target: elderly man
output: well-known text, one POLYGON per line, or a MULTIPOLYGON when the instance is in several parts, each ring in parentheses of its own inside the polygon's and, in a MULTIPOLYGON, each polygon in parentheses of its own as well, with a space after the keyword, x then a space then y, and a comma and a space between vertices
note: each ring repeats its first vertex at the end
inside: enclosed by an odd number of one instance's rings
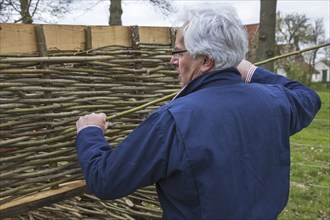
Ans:
POLYGON ((81 117, 77 122, 77 133, 76 144, 78 156, 86 182, 92 193, 103 199, 115 199, 133 193, 136 189, 152 184, 156 184, 165 219, 276 219, 287 203, 289 189, 290 159, 290 136, 307 126, 313 119, 320 107, 320 99, 316 93, 300 83, 259 68, 244 60, 248 47, 245 30, 234 9, 230 6, 212 7, 207 6, 190 9, 183 15, 183 25, 178 32, 171 62, 177 69, 182 89, 175 99, 150 114, 115 150, 111 149, 103 134, 107 127, 105 114, 92 114, 81 117))

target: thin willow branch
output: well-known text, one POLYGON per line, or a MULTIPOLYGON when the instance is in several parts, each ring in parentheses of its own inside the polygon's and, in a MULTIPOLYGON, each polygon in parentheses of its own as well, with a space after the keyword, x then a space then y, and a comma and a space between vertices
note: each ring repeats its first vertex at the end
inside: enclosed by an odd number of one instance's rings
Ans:
POLYGON ((330 43, 326 43, 324 44, 323 44, 308 48, 297 51, 296 51, 282 55, 278 56, 276 56, 272 58, 258 62, 255 63, 255 65, 260 65, 270 62, 280 59, 288 57, 299 54, 309 51, 314 50, 316 50, 323 47, 330 46, 330 43))
MULTIPOLYGON (((177 93, 177 92, 170 94, 160 98, 154 100, 139 106, 128 110, 124 111, 118 113, 107 117, 107 120, 110 120, 121 117, 122 116, 130 114, 143 109, 145 108, 153 105, 163 101, 168 100, 174 97, 177 93)), ((66 130, 61 134, 65 134, 71 132, 75 130, 75 128, 70 128, 66 130)))

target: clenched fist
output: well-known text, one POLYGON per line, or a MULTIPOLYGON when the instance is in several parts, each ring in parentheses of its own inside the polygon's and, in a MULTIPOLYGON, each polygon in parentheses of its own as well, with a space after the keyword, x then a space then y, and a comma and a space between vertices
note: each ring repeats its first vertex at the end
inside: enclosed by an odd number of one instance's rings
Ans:
POLYGON ((76 123, 76 125, 77 133, 83 129, 87 127, 97 127, 101 128, 104 133, 108 127, 109 123, 106 120, 106 114, 102 113, 93 113, 80 117, 79 119, 76 123))

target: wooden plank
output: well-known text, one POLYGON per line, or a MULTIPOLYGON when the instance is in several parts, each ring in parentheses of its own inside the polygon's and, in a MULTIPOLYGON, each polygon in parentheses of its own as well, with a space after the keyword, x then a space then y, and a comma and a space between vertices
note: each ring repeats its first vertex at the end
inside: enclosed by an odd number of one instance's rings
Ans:
POLYGON ((94 26, 96 27, 91 27, 92 37, 92 44, 93 48, 97 48, 111 45, 114 46, 120 46, 131 47, 131 40, 130 35, 131 37, 130 29, 129 27, 121 26, 94 26))
POLYGON ((63 51, 67 50, 72 51, 80 51, 85 50, 85 27, 83 26, 71 25, 43 25, 44 32, 46 39, 48 51, 63 51))
MULTIPOLYGON (((25 24, 0 23, 0 54, 6 54, 17 53, 21 54, 26 53, 33 53, 38 51, 37 47, 35 31, 35 25, 25 24)), ((86 50, 85 30, 86 26, 68 25, 42 25, 44 30, 48 51, 81 51, 86 50)), ((91 26, 91 45, 95 48, 107 46, 120 46, 131 47, 131 32, 130 27, 120 26, 91 26)), ((139 27, 140 43, 153 44, 171 44, 171 32, 169 27, 139 27)))
POLYGON ((153 44, 171 44, 171 31, 169 27, 139 27, 139 29, 140 43, 153 44))
POLYGON ((0 214, 1 218, 10 217, 25 213, 31 210, 34 210, 38 208, 53 204, 88 192, 87 187, 84 180, 75 181, 60 185, 60 188, 56 189, 51 189, 47 190, 28 196, 16 199, 4 204, 0 205, 0 214))
POLYGON ((0 23, 0 54, 19 54, 36 52, 38 49, 37 50, 35 31, 35 25, 25 24, 2 23, 0 23))

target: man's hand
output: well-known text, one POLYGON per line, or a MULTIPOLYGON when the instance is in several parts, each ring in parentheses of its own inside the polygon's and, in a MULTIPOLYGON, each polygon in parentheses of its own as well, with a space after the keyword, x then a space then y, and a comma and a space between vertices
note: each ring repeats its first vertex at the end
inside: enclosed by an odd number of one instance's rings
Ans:
POLYGON ((106 120, 106 115, 103 113, 93 113, 80 117, 76 124, 77 133, 81 130, 87 127, 92 126, 99 127, 105 132, 108 127, 109 123, 106 120))
POLYGON ((242 60, 240 64, 237 67, 237 68, 241 74, 242 78, 242 82, 243 80, 245 83, 246 79, 246 78, 250 70, 254 67, 255 67, 252 63, 246 60, 242 60))

